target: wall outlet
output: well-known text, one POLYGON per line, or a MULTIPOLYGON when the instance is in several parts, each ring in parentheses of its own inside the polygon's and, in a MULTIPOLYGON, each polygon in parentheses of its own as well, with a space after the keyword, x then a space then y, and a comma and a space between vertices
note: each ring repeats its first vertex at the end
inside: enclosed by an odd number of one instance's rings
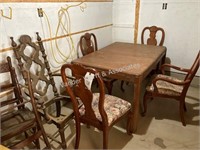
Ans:
POLYGON ((39 17, 43 17, 43 12, 42 8, 38 8, 37 11, 38 11, 38 15, 39 17))
POLYGON ((167 5, 167 3, 163 3, 162 6, 162 10, 166 10, 167 8, 168 3, 167 5))

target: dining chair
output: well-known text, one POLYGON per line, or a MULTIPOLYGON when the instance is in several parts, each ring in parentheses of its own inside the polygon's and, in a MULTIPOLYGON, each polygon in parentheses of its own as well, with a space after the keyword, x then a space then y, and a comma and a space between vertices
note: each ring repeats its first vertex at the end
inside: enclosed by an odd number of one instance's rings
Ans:
POLYGON ((165 38, 165 32, 163 28, 155 26, 149 26, 151 27, 146 27, 142 30, 141 39, 141 43, 143 44, 154 45, 163 46, 165 38), (161 32, 160 40, 159 41, 157 37, 156 39, 156 34, 159 32, 161 32), (146 42, 145 39, 145 33, 148 32, 149 34, 149 38, 147 38, 146 42))
MULTIPOLYGON (((28 70, 30 71, 30 77, 32 81, 33 90, 35 98, 40 102, 40 108, 38 111, 42 117, 46 120, 47 123, 53 123, 57 127, 60 137, 61 141, 58 141, 63 149, 66 149, 66 140, 64 130, 65 132, 65 126, 69 123, 67 122, 73 118, 73 111, 69 111, 65 104, 71 101, 70 100, 69 96, 60 94, 56 86, 55 77, 51 70, 43 44, 41 38, 37 32, 37 42, 34 43, 29 35, 20 35, 19 42, 18 46, 11 36, 12 45, 15 56, 18 62, 18 66, 21 71, 28 70)), ((54 136, 47 134, 52 140, 56 140, 54 136)), ((23 76, 23 80, 27 81, 27 77, 23 76)), ((61 80, 61 75, 60 78, 61 80)))
MULTIPOLYGON (((155 26, 149 26, 151 27, 146 27, 142 30, 141 39, 141 44, 154 45, 163 46, 164 41, 165 37, 165 32, 163 28, 155 26), (160 40, 159 41, 157 37, 156 39, 156 34, 159 32, 161 32, 160 40), (146 33, 149 33, 149 37, 146 37, 146 33), (146 38, 146 42, 145 40, 146 38)), ((124 90, 123 86, 124 82, 123 80, 121 83, 121 90, 124 91, 124 90)), ((160 63, 162 63, 163 65, 164 61, 165 58, 163 58, 163 62, 161 62, 157 65, 157 67, 158 69, 161 64, 160 63)), ((154 70, 150 73, 151 75, 155 73, 155 70, 159 70, 157 69, 154 70)), ((127 84, 129 83, 127 82, 126 82, 127 84)))
POLYGON ((19 83, 17 77, 14 67, 12 65, 11 59, 8 55, 7 62, 2 62, 0 65, 0 74, 1 78, 5 78, 5 81, 0 83, 0 98, 1 124, 0 128, 1 134, 0 133, 1 139, 1 144, 11 149, 21 149, 25 147, 33 147, 33 143, 35 145, 35 149, 40 149, 40 143, 39 138, 43 137, 43 139, 46 145, 46 148, 50 149, 51 147, 43 127, 41 120, 37 111, 36 101, 34 98, 32 88, 32 82, 30 79, 28 72, 24 72, 24 74, 27 78, 27 85, 22 87, 19 83), (23 89, 27 89, 29 94, 29 98, 24 95, 23 89), (29 108, 32 107, 32 109, 29 108))
MULTIPOLYGON (((141 39, 141 43, 144 44, 158 46, 163 46, 165 38, 165 32, 163 28, 155 26, 149 26, 151 27, 146 27, 142 30, 141 39), (149 38, 146 39, 146 42, 145 40, 145 36, 146 34, 144 33, 148 32, 149 34, 149 38), (161 35, 159 38, 155 36, 159 33, 160 31, 161 35)), ((153 70, 152 71, 150 74, 151 75, 156 73, 157 70, 157 73, 160 69, 161 65, 165 63, 166 56, 164 55, 161 62, 158 63, 156 68, 153 70)))
POLYGON ((148 99, 152 99, 155 97, 166 98, 170 99, 174 99, 178 101, 179 103, 179 110, 181 121, 184 127, 186 125, 184 117, 184 111, 186 111, 186 107, 185 100, 186 95, 191 82, 195 75, 198 70, 200 63, 200 51, 199 51, 193 64, 190 69, 187 69, 173 65, 169 64, 163 64, 161 68, 162 72, 162 74, 155 75, 155 76, 152 80, 151 84, 148 86, 147 86, 145 94, 143 100, 143 104, 144 110, 142 114, 143 116, 146 114, 147 108, 147 101, 148 99), (169 68, 177 70, 185 74, 186 72, 184 80, 180 79, 170 76, 165 75, 164 73, 166 68, 169 68))
MULTIPOLYGON (((146 27, 142 30, 141 39, 141 43, 144 44, 158 46, 163 46, 165 38, 165 32, 163 28, 155 26, 149 26, 151 27, 146 27), (147 39, 145 37, 147 36, 145 36, 147 32, 149 33, 149 37, 147 39), (159 38, 155 36, 159 33, 160 31, 161 35, 159 38), (146 41, 144 40, 146 39, 146 41)), ((157 73, 160 69, 160 67, 163 63, 164 64, 166 58, 165 58, 166 56, 164 55, 161 62, 158 63, 156 68, 153 70, 152 71, 150 74, 151 75, 156 73, 157 70, 157 73)))
MULTIPOLYGON (((80 137, 81 131, 81 123, 85 124, 89 126, 93 126, 103 132, 103 149, 108 149, 108 141, 109 131, 112 127, 112 126, 126 115, 127 115, 128 119, 127 124, 127 128, 129 125, 131 104, 123 99, 105 93, 104 83, 101 77, 96 70, 91 68, 87 68, 77 64, 64 64, 61 68, 61 73, 63 82, 66 88, 66 90, 70 97, 73 104, 73 108, 75 117, 76 129, 76 136, 75 149, 79 148, 80 137), (98 91, 94 90, 91 86, 93 80, 96 79, 98 86, 98 91), (67 78, 67 72, 71 72, 73 79, 67 78)), ((127 130, 128 135, 129 134, 127 130)))
MULTIPOLYGON (((83 56, 84 56, 98 50, 97 39, 95 35, 96 34, 90 33, 86 33, 80 37, 80 48, 83 56)), ((113 84, 116 80, 117 79, 112 79, 108 77, 104 77, 103 80, 107 89, 109 94, 113 93, 112 92, 113 84)))

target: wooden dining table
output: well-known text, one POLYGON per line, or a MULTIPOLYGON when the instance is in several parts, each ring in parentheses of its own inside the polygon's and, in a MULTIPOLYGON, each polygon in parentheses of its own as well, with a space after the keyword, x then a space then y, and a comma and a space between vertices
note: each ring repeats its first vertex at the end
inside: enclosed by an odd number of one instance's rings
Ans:
POLYGON ((115 42, 99 50, 72 61, 72 63, 80 64, 85 66, 90 67, 97 69, 102 76, 106 76, 112 78, 130 82, 133 82, 134 86, 133 93, 133 101, 131 101, 132 105, 130 121, 129 120, 128 129, 129 133, 135 133, 137 129, 138 122, 140 113, 139 114, 140 104, 141 93, 142 87, 142 83, 151 71, 156 68, 159 64, 164 62, 166 54, 166 47, 162 46, 157 46, 138 44, 119 42, 115 42))

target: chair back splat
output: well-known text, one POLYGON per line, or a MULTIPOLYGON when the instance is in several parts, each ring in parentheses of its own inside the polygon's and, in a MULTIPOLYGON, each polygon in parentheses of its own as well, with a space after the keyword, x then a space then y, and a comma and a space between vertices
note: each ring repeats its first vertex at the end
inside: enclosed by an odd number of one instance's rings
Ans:
MULTIPOLYGON (((60 143, 63 149, 66 149, 66 141, 64 132, 64 128, 68 121, 73 117, 73 113, 69 114, 65 113, 65 112, 67 108, 63 105, 69 102, 69 96, 64 96, 59 93, 55 83, 54 77, 55 77, 50 68, 50 67, 41 38, 40 39, 39 33, 35 33, 37 34, 37 43, 34 43, 29 35, 24 35, 20 36, 19 41, 19 45, 17 45, 13 38, 11 38, 12 42, 12 46, 17 60, 18 60, 18 64, 21 71, 28 70, 30 71, 30 75, 33 85, 33 89, 35 98, 39 101, 40 105, 40 109, 38 110, 43 117, 50 123, 50 122, 56 125, 60 134, 61 139, 60 143)), ((23 74, 23 78, 27 84, 27 78, 23 74)), ((55 139, 54 137, 49 136, 50 138, 55 139)))
POLYGON ((83 55, 84 56, 90 53, 98 50, 97 44, 97 40, 95 35, 92 33, 86 33, 80 37, 80 48, 83 55))
MULTIPOLYGON (((66 88, 67 93, 70 95, 73 105, 74 112, 75 116, 76 126, 76 138, 75 149, 79 149, 80 134, 81 128, 80 124, 82 123, 93 126, 97 128, 103 132, 103 149, 108 149, 108 134, 111 127, 124 116, 130 114, 131 103, 117 97, 111 95, 105 94, 104 83, 102 79, 96 70, 91 68, 87 68, 77 64, 66 64, 62 66, 61 71, 63 81, 66 88), (93 79, 97 80, 98 86, 98 90, 94 90, 91 86, 93 79), (72 72, 72 78, 67 78, 66 72, 72 72)), ((127 123, 127 128, 130 122, 130 117, 127 123)))
POLYGON ((165 37, 165 33, 163 29, 164 28, 161 28, 156 26, 152 26, 150 27, 146 27, 142 30, 141 39, 141 43, 143 44, 147 43, 146 44, 150 45, 154 45, 163 46, 164 41, 165 37), (157 38, 156 40, 156 35, 158 31, 161 31, 161 38, 159 44, 158 43, 157 38), (149 32, 149 37, 145 43, 145 39, 144 41, 145 38, 145 34, 148 30, 149 32))

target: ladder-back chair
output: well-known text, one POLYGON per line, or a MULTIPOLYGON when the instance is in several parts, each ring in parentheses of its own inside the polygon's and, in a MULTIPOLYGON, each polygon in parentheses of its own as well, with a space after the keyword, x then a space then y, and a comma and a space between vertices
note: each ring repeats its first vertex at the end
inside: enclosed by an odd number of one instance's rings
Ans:
POLYGON ((23 87, 20 86, 17 78, 15 70, 11 63, 11 58, 7 56, 7 62, 1 63, 0 66, 0 72, 1 78, 5 78, 5 81, 0 83, 0 96, 1 118, 1 124, 0 128, 1 132, 0 137, 1 135, 1 144, 11 149, 20 149, 28 146, 33 148, 33 143, 37 149, 40 149, 40 143, 39 138, 43 135, 43 139, 46 144, 46 148, 50 149, 51 147, 45 132, 37 110, 36 102, 33 95, 32 86, 32 81, 30 80, 29 73, 24 71, 23 73, 27 79, 27 85, 23 87), (28 90, 29 98, 23 93, 25 87, 28 90), (32 110, 28 107, 32 106, 32 110))

